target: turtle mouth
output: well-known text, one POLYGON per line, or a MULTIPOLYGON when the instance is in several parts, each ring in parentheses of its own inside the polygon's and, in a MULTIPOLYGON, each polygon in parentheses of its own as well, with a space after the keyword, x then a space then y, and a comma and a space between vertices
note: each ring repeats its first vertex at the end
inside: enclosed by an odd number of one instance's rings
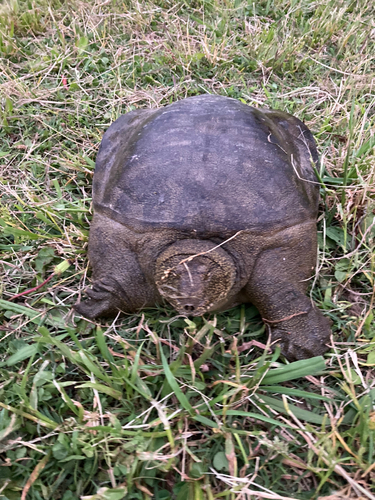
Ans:
POLYGON ((217 249, 213 242, 196 240, 182 240, 175 243, 159 256, 156 265, 155 281, 160 295, 172 305, 181 315, 192 316, 198 316, 215 309, 215 305, 222 302, 227 296, 235 283, 237 272, 231 257, 221 248, 217 249))
POLYGON ((160 286, 159 291, 160 295, 172 305, 174 309, 176 309, 179 314, 189 316, 200 316, 204 314, 209 311, 212 307, 212 303, 210 303, 201 298, 194 295, 184 296, 179 295, 176 293, 171 292, 170 287, 160 286))

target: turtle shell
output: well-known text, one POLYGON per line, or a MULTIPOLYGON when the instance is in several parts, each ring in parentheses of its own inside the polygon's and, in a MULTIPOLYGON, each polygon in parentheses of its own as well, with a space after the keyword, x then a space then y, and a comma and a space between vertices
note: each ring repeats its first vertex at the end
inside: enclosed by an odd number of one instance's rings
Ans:
POLYGON ((185 99, 156 110, 136 110, 122 116, 111 125, 104 135, 96 162, 93 187, 94 209, 137 231, 171 228, 181 231, 196 231, 207 234, 221 234, 241 230, 248 230, 260 233, 282 229, 317 218, 319 187, 314 171, 318 158, 313 137, 305 125, 292 115, 278 111, 253 108, 237 100, 220 96, 202 95, 185 99))

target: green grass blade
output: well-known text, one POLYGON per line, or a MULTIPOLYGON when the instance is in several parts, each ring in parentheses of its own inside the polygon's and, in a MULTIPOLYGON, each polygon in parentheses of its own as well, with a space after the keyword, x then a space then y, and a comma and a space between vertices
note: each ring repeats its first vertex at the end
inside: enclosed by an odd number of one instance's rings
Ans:
POLYGON ((86 387, 94 389, 98 391, 106 394, 116 399, 121 400, 122 396, 122 392, 111 388, 102 384, 91 382, 86 382, 75 387, 80 388, 86 388, 86 387))
POLYGON ((33 322, 39 324, 41 321, 42 314, 41 312, 22 305, 1 299, 0 300, 0 309, 3 310, 12 312, 16 314, 22 314, 26 316, 33 322))
MULTIPOLYGON (((224 414, 228 416, 245 417, 253 418, 258 420, 282 427, 291 427, 286 424, 270 417, 265 416, 254 412, 250 412, 241 410, 227 410, 224 414)), ((218 412, 215 412, 216 415, 223 415, 222 411, 218 412)))
POLYGON ((262 381, 262 385, 271 385, 288 381, 303 377, 320 373, 326 369, 324 358, 321 355, 310 359, 296 361, 280 368, 270 370, 265 376, 262 381))
MULTIPOLYGON (((291 412, 300 420, 315 424, 321 425, 324 421, 324 417, 320 415, 307 410, 302 409, 294 405, 288 403, 288 407, 291 412)), ((283 401, 263 395, 259 396, 259 400, 263 402, 272 408, 280 413, 288 415, 288 412, 285 407, 283 401)))
POLYGON ((173 374, 172 373, 168 364, 162 348, 160 348, 160 353, 162 360, 163 367, 165 371, 166 378, 171 388, 185 410, 189 412, 190 415, 194 415, 195 413, 193 409, 185 395, 181 390, 173 374))
POLYGON ((314 400, 330 402, 331 398, 314 393, 297 389, 284 387, 279 385, 271 386, 262 386, 262 391, 273 392, 273 393, 289 395, 295 397, 312 399, 314 400))
POLYGON ((5 363, 1 363, 0 365, 1 367, 1 364, 5 364, 8 366, 12 366, 22 361, 31 357, 37 353, 39 348, 38 344, 31 344, 33 345, 28 345, 23 347, 20 349, 15 353, 9 357, 5 363))

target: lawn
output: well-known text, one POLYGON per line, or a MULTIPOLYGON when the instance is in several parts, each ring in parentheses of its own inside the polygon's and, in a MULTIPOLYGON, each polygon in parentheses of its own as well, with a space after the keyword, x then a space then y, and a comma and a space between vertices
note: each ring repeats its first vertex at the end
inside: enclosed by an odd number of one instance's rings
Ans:
POLYGON ((375 7, 371 1, 243 0, 91 0, 9 0, 0 4, 0 258, 1 280, 0 317, 0 500, 122 500, 311 499, 375 499, 375 330, 374 319, 375 221, 375 7), (332 348, 325 356, 288 364, 278 350, 269 351, 267 332, 255 307, 248 305, 194 319, 183 318, 166 306, 92 323, 74 314, 72 308, 90 284, 87 245, 91 216, 91 188, 96 156, 103 133, 118 116, 136 108, 157 108, 188 96, 211 93, 232 97, 250 105, 285 110, 303 120, 314 133, 320 156, 321 207, 318 221, 319 259, 311 284, 311 296, 332 322, 332 348))

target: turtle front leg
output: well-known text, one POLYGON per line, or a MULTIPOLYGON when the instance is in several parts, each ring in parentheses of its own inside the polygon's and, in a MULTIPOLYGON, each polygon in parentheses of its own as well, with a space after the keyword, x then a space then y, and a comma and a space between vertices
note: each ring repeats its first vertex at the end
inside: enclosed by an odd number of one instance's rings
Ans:
POLYGON ((262 252, 257 260, 246 290, 249 299, 258 309, 264 321, 270 328, 272 341, 276 342, 281 347, 281 351, 289 361, 308 358, 324 354, 329 349, 327 345, 330 340, 330 327, 329 322, 306 295, 309 279, 315 266, 315 235, 307 230, 305 237, 281 238, 280 246, 268 249, 262 252))
POLYGON ((85 291, 89 299, 80 302, 74 306, 76 312, 88 318, 93 319, 102 316, 114 316, 119 310, 130 313, 135 312, 146 306, 153 305, 157 299, 155 285, 148 283, 135 254, 130 247, 129 240, 135 241, 136 236, 120 224, 100 214, 95 214, 90 230, 89 247, 89 258, 93 271, 92 279, 93 283, 92 288, 85 291))
POLYGON ((86 289, 85 292, 89 299, 80 302, 74 306, 75 311, 79 314, 87 318, 92 319, 102 316, 113 316, 120 310, 127 311, 128 307, 127 300, 118 295, 118 287, 114 282, 112 286, 105 279, 95 281, 91 289, 86 289))

